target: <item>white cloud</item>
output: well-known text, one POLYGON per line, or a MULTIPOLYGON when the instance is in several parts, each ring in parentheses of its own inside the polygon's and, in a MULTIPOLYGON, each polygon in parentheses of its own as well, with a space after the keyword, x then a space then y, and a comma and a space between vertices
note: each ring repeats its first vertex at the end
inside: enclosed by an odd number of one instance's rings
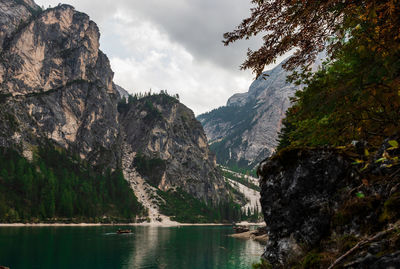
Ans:
POLYGON ((221 41, 223 33, 233 29, 249 12, 250 0, 145 0, 104 0, 100 1, 78 0, 36 0, 39 5, 57 5, 60 1, 75 6, 77 10, 87 13, 99 26, 101 34, 101 48, 109 57, 115 76, 114 81, 131 92, 166 89, 171 93, 179 93, 182 102, 198 114, 225 104, 228 98, 235 93, 247 91, 254 76, 248 71, 239 71, 239 65, 245 59, 247 47, 257 47, 260 41, 240 42, 224 48, 221 41))
POLYGON ((180 44, 173 41, 160 29, 148 22, 141 19, 136 19, 122 11, 118 11, 114 17, 112 23, 114 33, 120 41, 121 49, 127 53, 129 57, 110 56, 111 65, 115 73, 115 81, 132 93, 151 89, 157 91, 166 89, 171 93, 179 93, 182 102, 192 109, 198 114, 225 104, 227 98, 237 91, 246 91, 252 76, 243 73, 243 76, 233 76, 231 72, 211 62, 197 59, 180 44))

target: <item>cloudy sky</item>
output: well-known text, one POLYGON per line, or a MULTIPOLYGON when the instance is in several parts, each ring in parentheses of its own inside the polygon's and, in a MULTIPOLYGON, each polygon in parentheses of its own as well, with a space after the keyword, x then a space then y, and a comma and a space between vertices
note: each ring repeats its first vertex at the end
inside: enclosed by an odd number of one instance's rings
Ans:
POLYGON ((234 93, 247 91, 254 77, 250 71, 239 70, 240 64, 244 61, 248 47, 257 48, 260 43, 259 39, 238 42, 228 47, 224 47, 221 41, 223 33, 234 29, 242 20, 250 14, 250 0, 106 0, 96 1, 92 0, 36 0, 37 4, 46 7, 57 5, 60 1, 72 5, 78 10, 86 13, 98 24, 101 34, 101 48, 108 56, 115 74, 114 81, 131 93, 147 91, 151 88, 154 92, 165 88, 170 93, 179 93, 182 102, 193 110, 197 115, 225 104, 228 98, 234 93))

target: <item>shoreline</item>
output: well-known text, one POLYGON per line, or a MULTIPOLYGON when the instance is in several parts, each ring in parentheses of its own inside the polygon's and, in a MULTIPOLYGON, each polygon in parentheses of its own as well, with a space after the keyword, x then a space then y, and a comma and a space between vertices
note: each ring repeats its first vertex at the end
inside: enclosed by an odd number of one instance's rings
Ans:
MULTIPOLYGON (((48 226, 59 227, 81 227, 102 226, 138 226, 161 227, 168 227, 191 226, 232 226, 232 224, 220 223, 167 223, 153 222, 151 223, 0 223, 0 228, 3 227, 44 227, 48 226)), ((253 226, 258 226, 265 225, 262 223, 246 223, 246 225, 253 226)))
POLYGON ((269 238, 267 234, 264 234, 256 235, 254 229, 253 231, 249 231, 241 233, 236 233, 228 235, 228 236, 239 239, 244 240, 253 240, 258 242, 264 245, 266 244, 269 238))

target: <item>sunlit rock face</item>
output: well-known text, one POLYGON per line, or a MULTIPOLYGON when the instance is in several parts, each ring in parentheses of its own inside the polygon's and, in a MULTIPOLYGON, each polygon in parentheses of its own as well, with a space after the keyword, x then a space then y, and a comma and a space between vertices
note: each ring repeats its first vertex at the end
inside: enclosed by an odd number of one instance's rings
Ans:
POLYGON ((4 44, 9 41, 9 39, 14 32, 36 12, 39 12, 40 8, 33 1, 29 0, 19 1, 19 3, 14 0, 4 0, 0 2, 0 11, 1 15, 0 20, 0 52, 4 44))
POLYGON ((85 14, 78 12, 71 6, 63 5, 41 12, 37 6, 30 2, 19 5, 12 1, 1 3, 0 17, 11 22, 18 21, 19 26, 2 27, 3 45, 1 55, 0 73, 3 126, 0 140, 2 145, 17 144, 22 146, 28 156, 34 145, 45 139, 53 142, 62 147, 70 149, 84 158, 98 165, 107 156, 108 163, 115 167, 118 157, 118 116, 116 108, 118 96, 112 82, 113 74, 108 59, 99 49, 99 30, 95 23, 85 14), (10 129, 10 120, 14 123, 10 129))

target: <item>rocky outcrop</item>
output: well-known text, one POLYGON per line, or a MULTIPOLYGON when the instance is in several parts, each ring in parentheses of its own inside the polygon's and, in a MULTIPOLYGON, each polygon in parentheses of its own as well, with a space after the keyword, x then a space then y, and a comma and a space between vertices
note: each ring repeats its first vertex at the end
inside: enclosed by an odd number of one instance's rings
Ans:
POLYGON ((126 143, 144 158, 148 160, 160 159, 159 174, 153 175, 152 184, 164 192, 172 189, 181 188, 188 193, 199 199, 216 204, 222 201, 226 201, 228 192, 222 177, 217 169, 215 161, 215 155, 209 151, 205 135, 201 125, 195 118, 192 111, 172 97, 162 94, 147 97, 137 100, 121 113, 120 121, 126 136, 126 143))
POLYGON ((303 268, 326 268, 359 242, 366 242, 342 259, 336 264, 348 268, 366 268, 366 264, 373 266, 367 268, 390 268, 378 266, 398 266, 399 253, 394 251, 400 245, 400 235, 395 232, 384 232, 395 224, 400 218, 398 211, 395 207, 400 206, 399 184, 400 174, 398 169, 391 165, 397 165, 397 159, 388 159, 398 155, 400 152, 384 150, 390 147, 387 141, 374 158, 367 160, 363 149, 357 153, 357 148, 337 149, 295 149, 283 151, 261 163, 258 172, 260 178, 262 210, 266 224, 269 239, 263 257, 276 268, 297 264, 309 265, 303 268), (383 151, 388 158, 382 160, 383 151), (311 266, 310 261, 316 262, 311 266), (370 163, 364 169, 366 163, 370 163))
POLYGON ((301 255, 301 246, 305 244, 315 246, 330 230, 330 218, 333 211, 338 205, 339 197, 335 197, 339 189, 345 188, 349 190, 353 187, 348 184, 354 180, 350 178, 352 173, 347 170, 351 167, 351 161, 344 157, 328 150, 309 151, 305 150, 293 150, 260 164, 259 173, 262 178, 261 183, 261 205, 270 239, 267 245, 264 255, 271 263, 278 264, 301 255))
POLYGON ((289 99, 299 87, 286 82, 286 78, 289 73, 282 68, 281 64, 270 71, 264 72, 259 78, 252 83, 247 93, 236 94, 229 98, 225 107, 221 107, 210 112, 201 115, 197 117, 202 124, 212 148, 216 152, 218 164, 226 165, 238 165, 244 167, 254 168, 258 163, 273 153, 277 144, 278 134, 281 128, 281 122, 290 103, 289 99))
MULTIPOLYGON (((22 145, 25 156, 31 156, 34 147, 41 139, 51 141, 80 155, 82 159, 87 159, 94 164, 99 164, 106 158, 109 165, 116 167, 118 156, 117 145, 118 141, 117 102, 116 93, 112 86, 113 73, 107 58, 99 49, 99 31, 95 23, 91 21, 87 15, 75 11, 73 7, 66 5, 61 5, 55 8, 46 10, 25 22, 9 39, 1 54, 2 58, 0 65, 0 86, 2 98, 1 107, 3 122, 0 138, 1 145, 22 145), (10 119, 13 123, 10 127, 10 119)), ((22 16, 20 20, 27 19, 22 16)))
POLYGON ((9 41, 13 34, 14 34, 23 27, 26 22, 30 20, 31 17, 37 14, 41 11, 40 7, 36 5, 33 1, 29 0, 22 0, 18 1, 14 0, 4 0, 0 2, 0 51, 3 51, 3 46, 7 46, 9 41))

